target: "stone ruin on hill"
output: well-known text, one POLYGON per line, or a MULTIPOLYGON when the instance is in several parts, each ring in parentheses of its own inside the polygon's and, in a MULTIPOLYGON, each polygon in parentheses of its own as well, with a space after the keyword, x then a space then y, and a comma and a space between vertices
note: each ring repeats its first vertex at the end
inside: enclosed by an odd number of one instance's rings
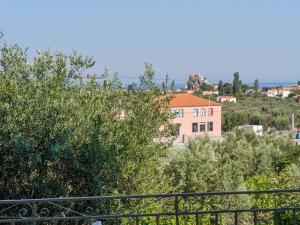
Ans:
POLYGON ((190 90, 198 90, 202 87, 200 86, 205 83, 206 85, 208 82, 208 80, 202 75, 198 73, 192 73, 189 77, 187 84, 187 88, 190 90))

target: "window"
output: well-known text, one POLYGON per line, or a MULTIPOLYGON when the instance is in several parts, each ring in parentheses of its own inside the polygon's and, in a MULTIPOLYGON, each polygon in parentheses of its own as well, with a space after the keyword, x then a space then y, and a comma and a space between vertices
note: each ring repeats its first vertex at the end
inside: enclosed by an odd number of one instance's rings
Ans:
POLYGON ((200 132, 205 132, 206 128, 206 126, 205 122, 201 122, 200 125, 200 132))
POLYGON ((209 108, 208 111, 208 116, 213 116, 213 108, 209 108))
POLYGON ((197 108, 193 109, 193 115, 194 117, 198 117, 198 115, 199 113, 197 108))
POLYGON ((198 123, 192 123, 192 132, 198 132, 198 123))
POLYGON ((206 109, 205 108, 201 108, 200 111, 200 116, 206 116, 206 109))
POLYGON ((213 122, 209 122, 208 121, 207 126, 208 131, 213 131, 213 122))
POLYGON ((183 109, 173 109, 172 111, 175 115, 177 117, 183 117, 183 109))

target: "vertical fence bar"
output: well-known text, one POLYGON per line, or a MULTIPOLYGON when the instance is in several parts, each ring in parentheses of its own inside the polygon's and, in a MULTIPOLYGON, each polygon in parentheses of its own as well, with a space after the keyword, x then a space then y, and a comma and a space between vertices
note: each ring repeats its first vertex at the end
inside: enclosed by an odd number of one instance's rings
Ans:
MULTIPOLYGON (((139 213, 139 208, 137 208, 136 213, 136 225, 139 225, 139 215, 138 217, 139 213)), ((140 204, 140 200, 137 199, 136 201, 139 201, 140 204)), ((139 204, 138 203, 138 205, 139 205, 139 204)))
POLYGON ((238 212, 235 212, 234 215, 234 225, 238 225, 238 212))
POLYGON ((199 225, 199 217, 198 213, 195 214, 196 220, 196 225, 199 225))
POLYGON ((36 225, 37 211, 37 204, 34 202, 33 201, 32 208, 32 215, 34 219, 33 224, 34 225, 36 225))
POLYGON ((274 224, 274 225, 278 225, 278 214, 277 210, 274 210, 273 214, 274 224))
POLYGON ((215 213, 215 225, 218 225, 219 218, 217 217, 219 217, 218 213, 215 213))
POLYGON ((292 220, 293 225, 296 225, 296 212, 294 208, 292 212, 293 216, 292 219, 293 221, 292 220))
POLYGON ((173 207, 175 207, 176 221, 176 225, 179 225, 179 201, 178 196, 175 196, 175 204, 174 202, 175 206, 173 207))
POLYGON ((257 211, 254 211, 253 213, 254 225, 257 225, 258 220, 257 219, 257 211))
POLYGON ((159 225, 159 216, 157 214, 156 219, 156 225, 159 225))

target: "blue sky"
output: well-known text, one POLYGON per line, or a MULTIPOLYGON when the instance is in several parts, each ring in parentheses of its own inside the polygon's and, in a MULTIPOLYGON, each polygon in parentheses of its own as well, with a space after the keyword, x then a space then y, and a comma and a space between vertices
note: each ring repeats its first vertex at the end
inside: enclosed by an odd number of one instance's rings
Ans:
POLYGON ((122 0, 111 0, 107 1, 95 0, 78 1, 74 0, 56 0, 40 1, 36 0, 16 1, 3 0, 0 5, 0 28, 5 34, 8 41, 12 43, 16 42, 25 47, 29 47, 32 55, 37 48, 46 49, 61 50, 68 53, 75 49, 82 54, 94 56, 97 62, 94 71, 101 74, 106 66, 112 71, 117 71, 126 83, 131 80, 127 77, 136 77, 143 72, 143 63, 147 61, 152 63, 158 77, 158 82, 167 72, 171 78, 181 82, 185 81, 190 72, 199 72, 205 74, 211 81, 226 80, 232 80, 232 72, 239 71, 243 81, 251 81, 257 78, 263 81, 295 81, 300 80, 300 0, 235 0, 209 0, 205 1, 193 0, 180 1, 174 0, 122 0))

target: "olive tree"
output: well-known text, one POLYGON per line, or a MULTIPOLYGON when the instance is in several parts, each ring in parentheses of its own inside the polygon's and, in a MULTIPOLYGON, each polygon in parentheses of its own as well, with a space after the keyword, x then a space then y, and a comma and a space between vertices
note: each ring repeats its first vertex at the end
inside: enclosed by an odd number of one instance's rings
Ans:
POLYGON ((157 158, 165 156, 168 142, 158 144, 153 139, 159 135, 168 136, 169 119, 170 115, 165 109, 166 103, 157 100, 159 91, 154 82, 154 73, 151 64, 145 64, 145 72, 140 77, 140 84, 131 90, 125 90, 116 73, 110 77, 108 71, 104 82, 100 82, 94 79, 86 83, 82 80, 85 70, 91 68, 95 63, 92 57, 84 57, 74 51, 70 56, 60 52, 38 51, 33 59, 29 58, 26 50, 17 45, 10 45, 2 39, 0 49, 0 159, 1 163, 0 172, 0 199, 11 198, 27 198, 78 195, 115 194, 122 193, 127 194, 141 192, 147 187, 147 180, 151 180, 156 173, 157 158))

